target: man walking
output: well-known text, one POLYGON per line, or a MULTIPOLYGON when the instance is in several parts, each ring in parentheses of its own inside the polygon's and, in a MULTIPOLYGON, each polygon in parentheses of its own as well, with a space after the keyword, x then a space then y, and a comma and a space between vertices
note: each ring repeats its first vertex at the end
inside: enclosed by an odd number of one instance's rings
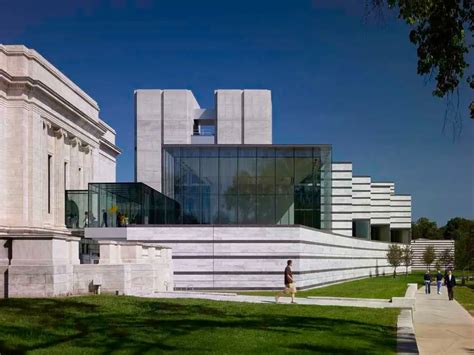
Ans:
POLYGON ((430 289, 431 281, 432 277, 429 271, 430 270, 427 270, 424 276, 425 292, 425 294, 430 294, 430 289))
POLYGON ((441 288, 443 276, 440 271, 441 270, 438 270, 436 275, 437 287, 437 294, 440 295, 441 293, 441 288))
POLYGON ((455 287, 456 283, 455 276, 453 275, 451 269, 450 271, 449 269, 448 274, 445 278, 445 283, 448 290, 448 296, 449 300, 453 300, 454 298, 454 292, 453 288, 455 287))
POLYGON ((290 293, 291 295, 291 303, 295 303, 295 299, 296 289, 294 282, 292 271, 292 260, 288 260, 287 263, 287 267, 285 268, 284 275, 284 279, 285 289, 277 295, 276 294, 275 299, 276 303, 278 303, 279 298, 284 295, 290 293))

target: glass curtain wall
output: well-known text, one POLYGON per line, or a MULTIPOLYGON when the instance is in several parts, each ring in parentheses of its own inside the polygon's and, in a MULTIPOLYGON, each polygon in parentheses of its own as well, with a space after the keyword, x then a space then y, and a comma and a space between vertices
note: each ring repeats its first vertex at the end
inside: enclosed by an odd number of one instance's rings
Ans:
POLYGON ((146 185, 142 183, 90 183, 88 187, 88 214, 87 218, 89 227, 123 227, 130 224, 135 225, 162 224, 176 224, 178 221, 177 217, 181 215, 179 206, 176 202, 146 185))
POLYGON ((164 193, 178 202, 181 206, 180 222, 187 224, 301 224, 321 229, 321 200, 322 193, 330 193, 330 174, 323 175, 322 168, 331 169, 331 146, 252 146, 186 147, 166 146, 163 152, 163 179, 164 193))
POLYGON ((88 211, 88 190, 66 190, 65 195, 65 223, 67 228, 76 229, 82 229, 87 223, 87 216, 86 212, 88 211))

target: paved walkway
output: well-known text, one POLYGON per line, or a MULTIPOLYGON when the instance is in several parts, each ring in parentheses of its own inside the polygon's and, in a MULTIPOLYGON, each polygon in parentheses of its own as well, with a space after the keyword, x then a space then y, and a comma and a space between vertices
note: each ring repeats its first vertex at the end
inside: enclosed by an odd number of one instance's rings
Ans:
MULTIPOLYGON (((148 294, 139 296, 145 297, 158 298, 188 298, 205 299, 219 301, 243 302, 248 303, 275 303, 275 298, 270 296, 261 296, 239 295, 232 293, 216 293, 194 292, 186 292, 172 292, 148 294)), ((365 299, 349 298, 327 297, 310 297, 306 298, 296 298, 295 301, 297 304, 310 305, 341 306, 372 308, 394 308, 392 304, 388 300, 378 299, 365 299)), ((284 304, 288 304, 292 301, 290 297, 281 297, 279 303, 284 304)))
POLYGON ((437 295, 435 286, 431 288, 431 294, 427 295, 424 294, 424 286, 417 291, 415 305, 414 320, 415 334, 420 354, 474 354, 474 318, 456 301, 449 301, 447 295, 447 290, 443 286, 441 295, 437 295))

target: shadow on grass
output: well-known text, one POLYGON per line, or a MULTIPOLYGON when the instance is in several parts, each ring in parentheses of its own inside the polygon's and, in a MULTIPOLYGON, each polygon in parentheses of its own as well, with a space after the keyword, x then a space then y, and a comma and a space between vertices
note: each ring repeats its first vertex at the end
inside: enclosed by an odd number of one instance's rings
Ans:
POLYGON ((338 309, 335 316, 319 315, 314 306, 253 305, 191 300, 156 300, 121 297, 80 297, 60 299, 12 299, 0 301, 0 319, 10 320, 0 323, 0 354, 23 354, 35 349, 65 353, 72 350, 86 352, 111 353, 117 351, 139 354, 146 352, 247 352, 277 352, 364 353, 382 353, 393 352, 395 348, 394 327, 366 322, 362 315, 361 320, 345 319, 343 312, 338 309))

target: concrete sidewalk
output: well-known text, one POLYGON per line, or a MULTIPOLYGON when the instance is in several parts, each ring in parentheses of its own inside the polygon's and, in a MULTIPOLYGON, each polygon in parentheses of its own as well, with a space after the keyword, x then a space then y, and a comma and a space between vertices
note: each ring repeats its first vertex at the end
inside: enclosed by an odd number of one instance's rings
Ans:
MULTIPOLYGON (((140 297, 160 298, 188 298, 203 299, 219 301, 225 301, 251 303, 275 303, 275 298, 268 296, 260 296, 240 295, 233 293, 217 293, 176 291, 174 292, 169 292, 139 295, 140 297)), ((310 297, 306 298, 295 298, 296 304, 305 305, 341 306, 352 307, 375 308, 399 308, 390 303, 390 300, 376 299, 341 298, 341 297, 310 297)), ((281 297, 278 303, 285 304, 290 304, 290 297, 281 297)))
MULTIPOLYGON (((415 305, 414 320, 415 334, 420 354, 474 354, 474 318, 456 301, 448 301, 447 290, 444 286, 441 295, 436 294, 436 287, 431 287, 431 294, 425 295, 424 290, 424 286, 417 291, 415 305)), ((456 298, 456 288, 454 292, 456 298)))

